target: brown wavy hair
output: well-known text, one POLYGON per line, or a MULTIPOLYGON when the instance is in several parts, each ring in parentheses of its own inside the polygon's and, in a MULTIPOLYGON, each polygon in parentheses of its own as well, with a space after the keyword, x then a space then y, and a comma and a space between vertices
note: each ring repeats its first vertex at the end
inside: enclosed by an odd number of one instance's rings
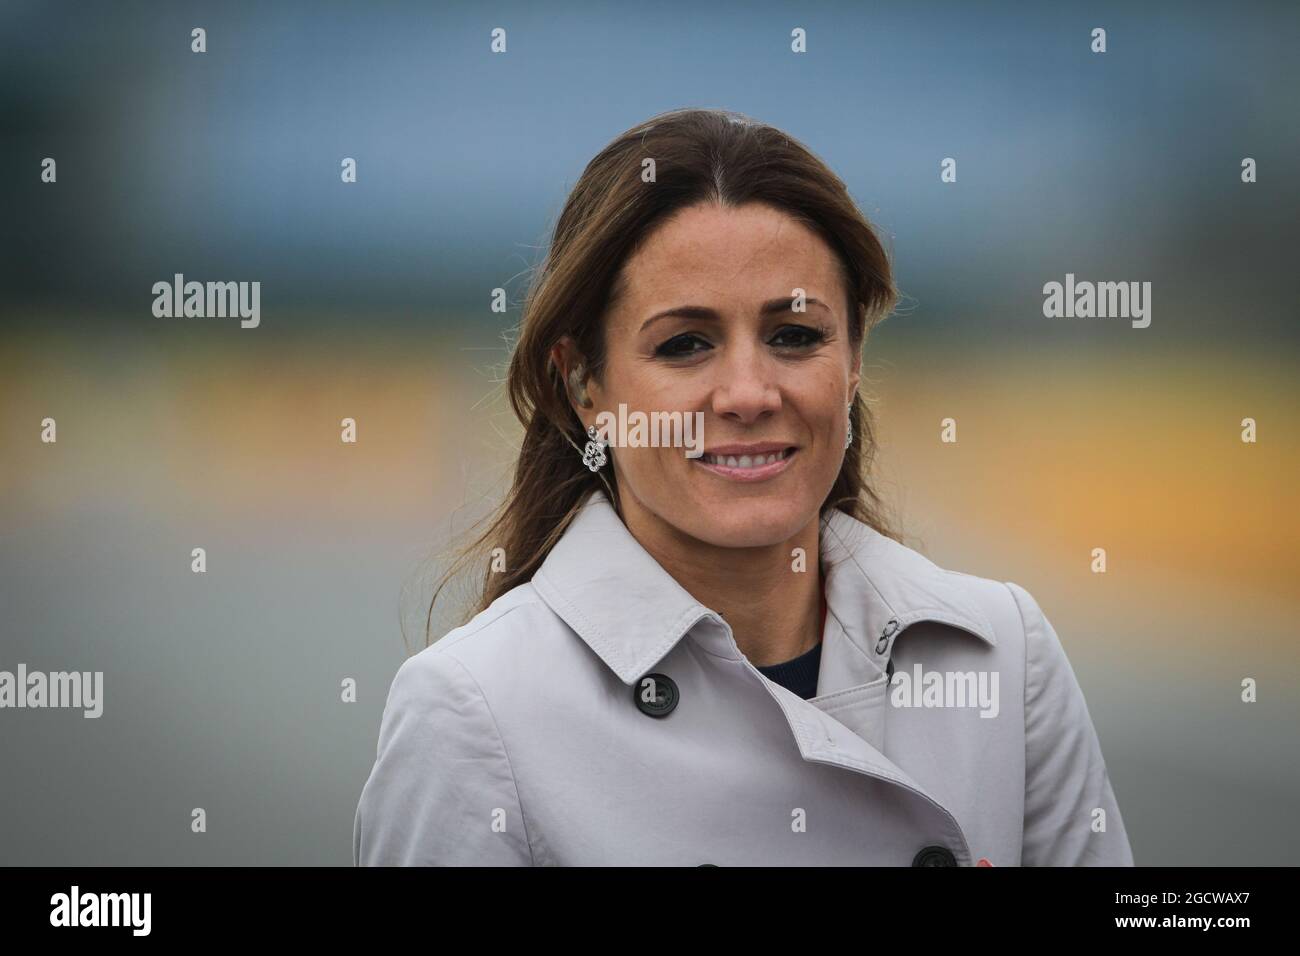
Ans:
MULTIPOLYGON (((572 336, 594 381, 600 383, 604 364, 604 316, 618 294, 622 267, 656 227, 678 211, 706 200, 728 208, 756 202, 776 207, 820 234, 838 255, 847 295, 851 346, 860 350, 870 329, 893 310, 898 298, 886 251, 839 178, 805 146, 782 131, 730 110, 680 109, 658 115, 622 133, 591 160, 568 197, 555 226, 549 248, 529 287, 505 382, 510 403, 524 430, 510 492, 485 520, 486 528, 464 547, 435 588, 424 625, 428 644, 435 605, 446 584, 468 567, 482 567, 482 584, 463 622, 513 588, 530 580, 590 493, 602 487, 621 516, 616 478, 611 467, 593 474, 580 460, 586 433, 571 406, 563 377, 551 360, 551 348, 566 335, 572 336), (495 548, 502 548, 510 563, 506 571, 493 571, 488 557, 495 548), (641 179, 644 159, 654 159, 655 183, 641 179)), ((856 394, 850 414, 855 438, 820 513, 835 507, 898 541, 867 478, 875 448, 870 407, 856 394)))

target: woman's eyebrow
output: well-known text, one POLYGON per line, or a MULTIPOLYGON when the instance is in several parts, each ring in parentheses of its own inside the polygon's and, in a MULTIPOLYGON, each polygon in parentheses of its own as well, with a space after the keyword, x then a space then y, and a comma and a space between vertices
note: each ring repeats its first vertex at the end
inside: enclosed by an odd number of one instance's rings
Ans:
MULTIPOLYGON (((671 308, 657 313, 646 320, 641 327, 641 332, 659 319, 671 317, 706 320, 717 320, 721 316, 716 310, 704 306, 684 305, 671 308)), ((760 315, 783 313, 791 310, 795 300, 793 296, 772 299, 764 303, 759 310, 760 315)), ((803 300, 806 306, 818 305, 824 309, 828 308, 820 299, 805 296, 803 300)))

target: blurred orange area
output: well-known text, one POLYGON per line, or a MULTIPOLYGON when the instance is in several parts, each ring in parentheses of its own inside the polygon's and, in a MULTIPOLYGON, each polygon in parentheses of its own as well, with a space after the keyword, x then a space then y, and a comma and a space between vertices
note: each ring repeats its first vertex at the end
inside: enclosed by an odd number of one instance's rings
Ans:
MULTIPOLYGON (((1294 426, 1295 386, 1291 367, 1279 356, 1192 354, 1063 355, 939 345, 927 350, 881 347, 872 342, 864 364, 864 391, 875 399, 878 443, 877 485, 899 514, 907 541, 949 568, 1004 578, 1026 560, 1077 582, 1091 580, 1092 549, 1105 548, 1109 576, 1134 582, 1133 571, 1172 576, 1198 591, 1221 588, 1292 603, 1300 533, 1292 503, 1300 446, 1294 426), (1241 420, 1257 421, 1258 442, 1243 444, 1241 420), (957 442, 941 442, 943 420, 954 419, 957 442)), ((353 335, 282 341, 232 329, 169 341, 95 343, 72 337, 36 336, 13 340, 2 360, 5 466, 0 473, 6 523, 42 509, 140 508, 162 519, 195 507, 253 523, 268 515, 334 516, 339 520, 388 525, 435 520, 507 482, 517 430, 498 385, 505 349, 435 334, 414 338, 366 337, 361 328, 353 335), (58 444, 41 444, 40 421, 48 415, 58 421, 58 444), (356 420, 356 444, 341 441, 346 417, 356 420)), ((1158 594, 1132 595, 1153 607, 1158 594)))
POLYGON ((977 539, 992 552, 1024 547, 1090 574, 1094 548, 1105 548, 1108 573, 1142 567, 1284 600, 1294 600, 1300 529, 1293 506, 1300 445, 1295 427, 1296 389, 1293 369, 1277 356, 1190 354, 1184 349, 1173 356, 1115 357, 908 353, 890 355, 877 370, 882 472, 903 491, 908 525, 977 539), (955 419, 957 442, 941 442, 942 420, 955 419), (1256 442, 1242 442, 1243 418, 1256 421, 1256 442))

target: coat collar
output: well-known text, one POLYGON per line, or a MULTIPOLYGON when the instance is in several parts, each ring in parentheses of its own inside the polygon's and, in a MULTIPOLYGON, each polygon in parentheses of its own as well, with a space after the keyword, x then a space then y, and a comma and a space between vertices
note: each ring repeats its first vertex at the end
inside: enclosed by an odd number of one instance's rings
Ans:
MULTIPOLYGON (((689 594, 631 535, 603 491, 597 489, 588 498, 533 577, 533 585, 542 598, 628 686, 646 673, 705 618, 725 629, 731 656, 740 656, 721 617, 689 594)), ((963 577, 939 568, 921 554, 898 543, 837 509, 822 519, 820 543, 828 609, 827 634, 840 630, 868 660, 884 660, 895 636, 919 620, 938 621, 995 646, 996 636, 963 577)), ((819 688, 819 694, 840 687, 819 688)))

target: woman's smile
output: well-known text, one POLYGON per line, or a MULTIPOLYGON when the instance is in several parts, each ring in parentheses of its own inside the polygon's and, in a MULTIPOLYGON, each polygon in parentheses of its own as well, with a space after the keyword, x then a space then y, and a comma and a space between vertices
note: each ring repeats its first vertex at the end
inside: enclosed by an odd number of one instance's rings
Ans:
POLYGON ((712 473, 727 480, 746 482, 755 482, 768 480, 787 470, 798 450, 797 446, 769 442, 749 445, 739 444, 722 445, 706 451, 700 458, 693 459, 699 466, 712 473))

